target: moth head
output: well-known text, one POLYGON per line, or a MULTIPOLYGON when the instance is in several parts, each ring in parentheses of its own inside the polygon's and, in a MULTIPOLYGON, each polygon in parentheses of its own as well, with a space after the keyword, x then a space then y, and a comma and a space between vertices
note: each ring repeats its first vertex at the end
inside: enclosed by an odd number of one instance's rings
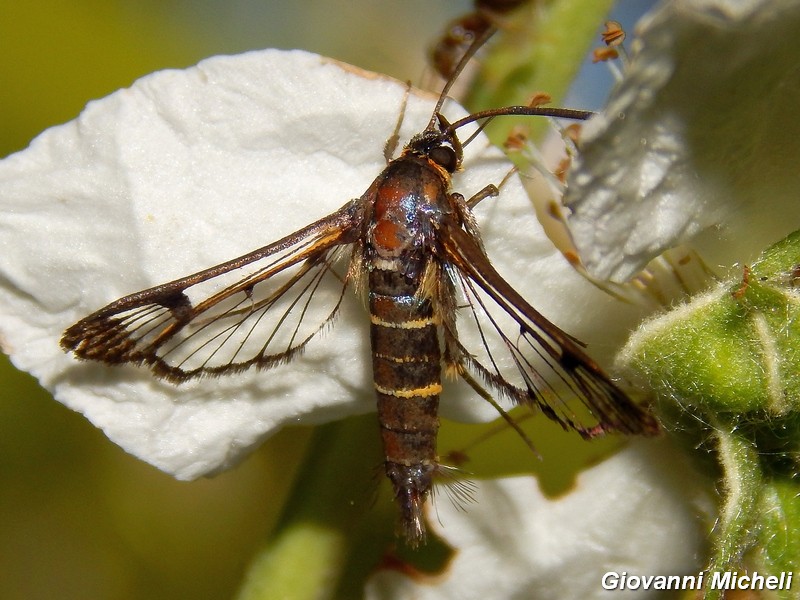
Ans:
POLYGON ((441 115, 437 115, 437 119, 434 125, 428 127, 421 133, 413 137, 406 148, 407 152, 430 160, 448 172, 453 173, 461 167, 463 152, 461 144, 447 120, 441 115))

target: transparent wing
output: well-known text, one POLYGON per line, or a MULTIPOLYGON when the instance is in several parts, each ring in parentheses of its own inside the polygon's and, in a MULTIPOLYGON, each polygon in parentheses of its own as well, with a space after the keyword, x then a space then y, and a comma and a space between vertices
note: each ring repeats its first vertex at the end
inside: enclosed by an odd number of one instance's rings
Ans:
POLYGON ((456 311, 459 317, 458 330, 462 333, 469 329, 480 342, 477 347, 466 348, 461 342, 454 323, 446 324, 444 333, 447 353, 454 362, 461 365, 495 390, 519 404, 537 405, 548 417, 588 438, 611 431, 633 434, 652 434, 658 432, 658 424, 652 416, 631 401, 581 348, 578 342, 549 321, 524 300, 495 270, 474 236, 452 223, 444 223, 440 239, 444 253, 443 261, 455 286, 467 304, 456 311))
POLYGON ((264 368, 288 361, 335 317, 348 283, 347 263, 340 258, 352 252, 351 244, 359 237, 362 219, 357 200, 332 214, 274 243, 241 257, 187 277, 121 298, 73 325, 62 335, 61 346, 81 358, 101 361, 110 364, 130 363, 149 366, 156 375, 177 382, 193 377, 237 372, 253 366, 264 368))

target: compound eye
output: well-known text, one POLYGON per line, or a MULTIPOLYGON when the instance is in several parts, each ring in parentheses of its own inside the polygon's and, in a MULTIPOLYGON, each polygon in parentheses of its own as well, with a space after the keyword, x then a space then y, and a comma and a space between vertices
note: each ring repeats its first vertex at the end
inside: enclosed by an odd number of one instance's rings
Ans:
POLYGON ((438 146, 429 151, 429 158, 449 172, 452 173, 457 169, 458 161, 455 150, 449 146, 438 146))

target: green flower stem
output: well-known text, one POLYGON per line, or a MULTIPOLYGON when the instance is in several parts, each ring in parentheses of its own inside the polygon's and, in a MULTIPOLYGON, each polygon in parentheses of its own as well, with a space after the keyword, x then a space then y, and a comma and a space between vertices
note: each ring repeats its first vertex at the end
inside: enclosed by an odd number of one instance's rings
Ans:
MULTIPOLYGON (((718 420, 713 423, 719 460, 723 470, 724 500, 714 534, 714 545, 709 562, 707 582, 711 580, 710 573, 730 571, 744 572, 745 566, 761 574, 776 575, 780 573, 797 572, 800 567, 800 509, 797 499, 800 495, 800 486, 792 468, 788 473, 772 464, 773 455, 764 455, 759 446, 764 440, 745 423, 722 422, 718 420)), ((709 590, 704 595, 705 600, 715 600, 724 597, 724 590, 709 590)), ((775 592, 778 598, 795 598, 793 590, 781 590, 775 592)))
MULTIPOLYGON (((481 57, 481 69, 464 104, 472 110, 477 110, 517 104, 526 104, 533 94, 543 92, 551 96, 553 106, 559 106, 575 77, 590 47, 600 44, 597 30, 614 4, 614 0, 553 0, 544 3, 538 2, 514 15, 518 17, 506 24, 488 52, 481 57)), ((508 117, 492 123, 486 130, 490 138, 496 145, 502 145, 514 125, 521 124, 528 128, 530 139, 536 141, 547 131, 548 125, 545 119, 517 118, 508 117)))
MULTIPOLYGON (((743 552, 754 544, 759 519, 757 507, 763 481, 758 451, 753 442, 745 438, 733 423, 723 423, 719 422, 713 423, 717 445, 717 451, 723 471, 723 479, 725 486, 725 494, 714 536, 716 541, 709 561, 707 581, 711 579, 711 573, 740 569, 743 552)), ((716 600, 723 597, 725 591, 707 589, 705 600, 716 600)))
POLYGON ((375 414, 321 426, 317 429, 303 467, 298 475, 297 483, 277 528, 265 546, 255 556, 237 598, 241 600, 263 600, 279 598, 286 600, 324 599, 334 597, 342 574, 347 567, 350 551, 351 533, 356 519, 370 506, 370 480, 380 462, 375 414))
MULTIPOLYGON (((759 537, 757 544, 759 550, 754 557, 754 562, 760 571, 775 573, 784 572, 794 572, 796 578, 800 573, 800 501, 800 486, 796 478, 777 477, 766 482, 760 496, 759 505, 759 512, 762 522, 762 526, 758 533, 759 537)), ((781 598, 796 598, 796 585, 793 581, 795 591, 787 590, 776 593, 781 598)))

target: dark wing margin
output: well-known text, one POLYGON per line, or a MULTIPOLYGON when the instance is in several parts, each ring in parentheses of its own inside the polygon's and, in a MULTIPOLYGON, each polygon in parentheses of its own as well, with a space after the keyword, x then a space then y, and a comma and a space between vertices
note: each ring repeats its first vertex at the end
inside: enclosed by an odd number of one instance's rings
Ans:
POLYGON ((334 269, 360 235, 363 219, 361 204, 356 199, 333 213, 274 243, 235 259, 189 276, 124 297, 97 311, 68 328, 61 339, 61 347, 82 359, 94 360, 114 365, 128 363, 147 366, 158 376, 177 383, 194 377, 235 373, 252 367, 266 368, 287 362, 304 349, 307 343, 335 318, 349 281, 348 264, 342 275, 334 269))
POLYGON ((471 322, 465 323, 481 339, 481 348, 469 349, 461 344, 456 331, 448 331, 446 325, 444 334, 449 354, 493 388, 516 403, 537 406, 546 416, 586 438, 591 438, 612 431, 628 434, 654 435, 659 431, 659 424, 652 415, 632 401, 581 348, 575 340, 539 313, 499 275, 475 239, 455 223, 444 221, 439 239, 444 253, 443 264, 449 265, 450 277, 461 290, 470 311, 460 311, 471 322), (502 361, 494 343, 498 338, 511 360, 502 361), (542 363, 546 364, 550 373, 540 373, 542 363), (583 404, 576 406, 575 397, 583 404))

